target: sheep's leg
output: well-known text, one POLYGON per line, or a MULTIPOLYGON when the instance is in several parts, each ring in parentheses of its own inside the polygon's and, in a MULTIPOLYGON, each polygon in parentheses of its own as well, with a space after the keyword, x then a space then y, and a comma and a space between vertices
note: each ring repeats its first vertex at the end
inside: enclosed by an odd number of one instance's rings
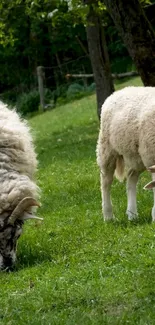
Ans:
MULTIPOLYGON (((152 210, 152 221, 155 222, 155 190, 154 186, 152 187, 153 189, 154 203, 152 210)), ((152 180, 155 181, 155 175, 153 172, 152 175, 152 180)))
POLYGON ((155 170, 154 166, 152 166, 148 168, 149 172, 150 170, 152 174, 152 182, 149 182, 149 183, 145 185, 144 189, 153 189, 154 203, 152 210, 152 221, 155 222, 155 170))
POLYGON ((135 171, 131 171, 128 175, 127 180, 127 202, 128 200, 127 206, 127 210, 126 212, 128 216, 128 220, 132 220, 136 218, 138 214, 137 215, 137 210, 136 193, 136 186, 138 181, 139 175, 139 173, 135 171))
POLYGON ((102 209, 105 222, 106 221, 114 219, 113 213, 112 210, 112 205, 110 195, 110 190, 113 179, 113 173, 115 172, 107 172, 101 171, 101 186, 102 204, 102 209))

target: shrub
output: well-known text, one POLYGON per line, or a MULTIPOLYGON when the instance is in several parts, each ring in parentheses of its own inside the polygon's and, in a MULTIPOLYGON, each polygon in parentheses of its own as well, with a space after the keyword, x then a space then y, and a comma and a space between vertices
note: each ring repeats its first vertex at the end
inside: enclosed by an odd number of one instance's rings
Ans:
POLYGON ((57 97, 56 98, 62 97, 60 98, 66 98, 66 96, 68 85, 67 84, 63 84, 59 86, 54 90, 53 89, 52 94, 53 98, 57 97))
POLYGON ((8 90, 0 94, 0 100, 9 105, 10 106, 15 106, 17 100, 17 96, 18 96, 16 91, 13 89, 12 90, 8 90))
POLYGON ((73 83, 68 87, 67 94, 67 98, 69 99, 77 97, 75 95, 82 93, 85 91, 85 88, 81 85, 77 83, 73 83))
MULTIPOLYGON (((19 96, 17 100, 16 106, 18 111, 24 115, 25 115, 32 112, 38 111, 39 104, 40 102, 40 98, 38 90, 34 89, 28 93, 24 93, 19 96)), ((52 94, 50 90, 51 89, 45 89, 45 102, 46 104, 49 103, 51 98, 52 98, 52 94)))
POLYGON ((96 90, 96 86, 95 82, 91 83, 87 88, 88 93, 89 92, 92 92, 96 90))
POLYGON ((18 111, 25 115, 26 114, 30 112, 33 112, 38 110, 39 102, 40 104, 40 99, 39 92, 37 90, 33 90, 28 93, 24 93, 20 95, 19 96, 17 100, 16 106, 18 111))

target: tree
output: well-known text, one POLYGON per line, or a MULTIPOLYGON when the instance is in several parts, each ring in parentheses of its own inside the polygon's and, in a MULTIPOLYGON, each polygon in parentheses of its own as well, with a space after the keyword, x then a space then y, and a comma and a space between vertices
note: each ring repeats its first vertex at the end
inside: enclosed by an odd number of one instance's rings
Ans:
POLYGON ((112 0, 101 0, 101 2, 105 4, 109 12, 112 17, 117 28, 133 60, 145 86, 155 86, 155 34, 153 29, 151 25, 146 17, 143 9, 139 1, 140 0, 112 0))
MULTIPOLYGON (((83 51, 78 42, 76 37, 79 37, 83 44, 87 46, 87 42, 85 28, 79 17, 75 25, 75 13, 68 10, 68 5, 67 1, 55 0, 50 1, 44 0, 29 0, 25 1, 21 0, 2 0, 0 4, 0 9, 1 13, 0 20, 0 93, 13 89, 17 94, 23 91, 27 91, 37 86, 36 73, 36 66, 56 67, 46 71, 46 87, 53 90, 59 85, 66 82, 65 76, 66 72, 73 72, 67 66, 67 62, 83 56, 83 51)), ((81 62, 86 62, 86 72, 91 72, 91 65, 88 59, 82 60, 75 63, 76 71, 80 70, 81 62)))
POLYGON ((109 57, 103 28, 101 19, 99 11, 97 6, 92 5, 89 0, 85 0, 84 3, 88 3, 89 9, 87 16, 86 30, 89 52, 90 57, 95 81, 96 85, 97 105, 97 110, 98 116, 100 119, 101 107, 105 100, 114 90, 113 80, 111 75, 111 71, 109 57))

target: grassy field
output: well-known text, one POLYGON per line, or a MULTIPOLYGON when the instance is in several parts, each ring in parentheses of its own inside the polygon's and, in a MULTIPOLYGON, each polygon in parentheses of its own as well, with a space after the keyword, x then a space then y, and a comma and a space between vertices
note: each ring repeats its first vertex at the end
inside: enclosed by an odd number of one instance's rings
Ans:
MULTIPOLYGON (((95 94, 33 118, 29 121, 35 133, 39 162, 38 181, 42 190, 42 207, 38 214, 44 217, 44 223, 29 221, 24 227, 24 233, 18 243, 18 259, 16 270, 12 273, 0 272, 0 324, 17 325, 23 324, 44 325, 68 325, 131 324, 146 325, 155 324, 155 225, 151 223, 152 192, 142 190, 144 185, 151 177, 145 173, 140 178, 138 189, 138 197, 139 219, 136 223, 129 223, 125 214, 126 204, 126 194, 125 185, 114 181, 112 193, 114 208, 117 219, 114 223, 105 224, 102 219, 99 177, 99 171, 96 164, 95 149, 99 126, 96 114, 96 107, 95 94)), ((123 83, 117 82, 117 88, 140 83, 138 77, 123 83)))

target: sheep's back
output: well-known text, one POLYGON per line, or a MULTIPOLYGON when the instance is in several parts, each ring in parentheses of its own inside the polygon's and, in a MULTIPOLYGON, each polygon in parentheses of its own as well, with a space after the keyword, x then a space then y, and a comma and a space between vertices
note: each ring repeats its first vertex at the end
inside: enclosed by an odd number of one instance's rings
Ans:
POLYGON ((18 115, 15 110, 9 110, 6 105, 0 102, 0 168, 6 169, 10 170, 11 169, 23 174, 27 175, 32 178, 37 166, 36 153, 35 155, 34 146, 32 142, 32 137, 28 126, 26 122, 21 119, 18 115))
POLYGON ((101 131, 103 139, 109 142, 112 148, 113 148, 120 154, 126 155, 130 153, 131 154, 136 154, 139 150, 140 142, 142 137, 147 138, 147 133, 149 129, 150 120, 153 120, 155 125, 155 88, 151 87, 128 87, 116 92, 109 97, 108 98, 103 105, 102 109, 101 120, 101 131))

